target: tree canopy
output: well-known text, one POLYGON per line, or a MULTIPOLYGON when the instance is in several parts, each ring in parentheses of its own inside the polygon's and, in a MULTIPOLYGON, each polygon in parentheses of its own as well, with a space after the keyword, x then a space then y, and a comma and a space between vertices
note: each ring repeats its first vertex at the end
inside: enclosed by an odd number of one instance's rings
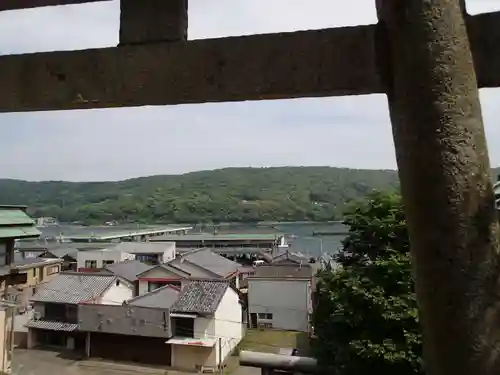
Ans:
POLYGON ((315 353, 320 363, 337 375, 349 375, 375 373, 400 375, 423 374, 422 365, 421 333, 418 321, 418 312, 410 261, 408 234, 400 197, 394 194, 372 193, 365 199, 354 204, 346 211, 345 222, 350 228, 349 234, 343 244, 343 249, 337 258, 338 267, 321 271, 318 289, 318 301, 314 317, 314 322, 317 339, 314 344, 315 353))
POLYGON ((280 168, 230 168, 177 175, 154 176, 115 182, 63 182, 59 181, 33 182, 14 180, 0 180, 0 204, 21 204, 28 205, 33 216, 53 216, 64 222, 78 221, 91 224, 114 220, 120 222, 164 223, 235 222, 276 221, 323 221, 340 219, 344 203, 363 196, 373 189, 391 190, 398 186, 396 171, 362 170, 322 167, 284 167, 280 168))

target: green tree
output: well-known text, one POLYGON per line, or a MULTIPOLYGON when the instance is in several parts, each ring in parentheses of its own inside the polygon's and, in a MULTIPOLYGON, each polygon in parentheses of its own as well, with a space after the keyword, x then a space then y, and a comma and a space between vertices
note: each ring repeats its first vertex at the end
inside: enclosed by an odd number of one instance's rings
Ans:
POLYGON ((341 375, 352 375, 374 373, 382 373, 386 375, 399 375, 422 374, 422 347, 416 299, 411 270, 408 235, 400 196, 393 194, 384 194, 376 192, 349 207, 345 216, 345 224, 350 226, 350 232, 343 245, 343 249, 337 258, 338 267, 321 272, 318 287, 318 301, 314 317, 314 321, 317 338, 313 346, 318 361, 330 372, 341 375))

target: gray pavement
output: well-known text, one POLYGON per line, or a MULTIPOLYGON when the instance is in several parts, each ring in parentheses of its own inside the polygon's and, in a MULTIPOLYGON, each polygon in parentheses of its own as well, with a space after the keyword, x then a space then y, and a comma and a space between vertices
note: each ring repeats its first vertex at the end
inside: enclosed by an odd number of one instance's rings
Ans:
MULTIPOLYGON (((121 375, 142 374, 161 375, 159 374, 172 375, 191 375, 193 374, 150 367, 146 367, 102 361, 82 361, 68 356, 63 353, 41 350, 36 350, 16 349, 14 353, 12 371, 12 375, 121 375)), ((260 369, 248 367, 237 367, 230 375, 260 375, 260 369)))

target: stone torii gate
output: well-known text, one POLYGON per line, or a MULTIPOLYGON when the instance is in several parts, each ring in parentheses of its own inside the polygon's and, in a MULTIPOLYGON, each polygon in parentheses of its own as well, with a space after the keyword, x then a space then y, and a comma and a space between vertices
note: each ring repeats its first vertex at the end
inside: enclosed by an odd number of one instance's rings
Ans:
MULTIPOLYGON (((500 87, 500 12, 471 16, 465 12, 464 0, 377 0, 379 23, 375 25, 191 41, 187 41, 187 0, 121 0, 120 43, 118 47, 80 51, 40 53, 0 57, 0 112, 59 110, 314 97, 386 93, 388 98, 402 191, 410 233, 416 275, 417 293, 424 335, 426 368, 429 375, 481 374, 496 375, 500 370, 500 310, 498 294, 500 272, 497 219, 477 87, 500 87)), ((1 0, 0 10, 81 3, 100 0, 1 0)))

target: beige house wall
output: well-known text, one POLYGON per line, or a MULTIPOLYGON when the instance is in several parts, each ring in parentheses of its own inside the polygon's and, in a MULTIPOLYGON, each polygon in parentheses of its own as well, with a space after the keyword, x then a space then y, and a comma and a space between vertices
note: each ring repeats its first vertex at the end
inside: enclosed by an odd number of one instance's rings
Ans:
POLYGON ((217 362, 215 347, 210 348, 204 347, 185 345, 172 345, 172 367, 179 369, 193 371, 199 371, 200 366, 211 367, 215 367, 217 362))

